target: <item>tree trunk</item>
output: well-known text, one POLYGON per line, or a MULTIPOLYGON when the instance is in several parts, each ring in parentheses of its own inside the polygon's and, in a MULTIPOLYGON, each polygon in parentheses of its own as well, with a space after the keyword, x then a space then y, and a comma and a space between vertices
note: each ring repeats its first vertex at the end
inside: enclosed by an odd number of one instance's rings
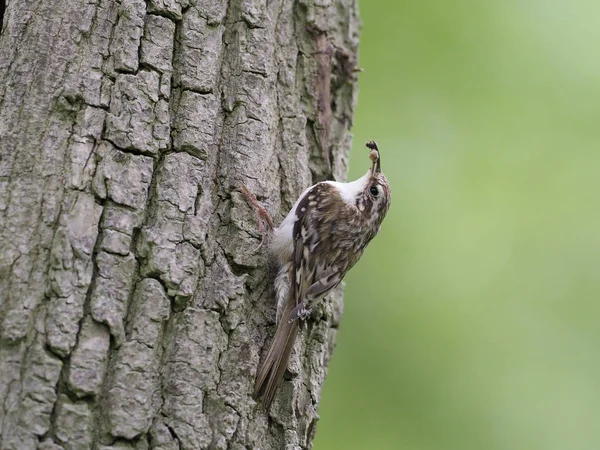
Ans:
POLYGON ((358 22, 356 0, 198 0, 98 0, 10 1, 7 6, 0 44, 0 445, 1 449, 140 449, 309 449, 314 435, 318 402, 341 311, 340 291, 324 306, 321 317, 305 325, 294 351, 289 374, 268 414, 250 398, 257 366, 274 333, 275 301, 265 250, 254 251, 259 241, 255 216, 239 192, 242 183, 259 196, 276 221, 281 220, 302 190, 320 179, 344 179, 355 95, 358 22))

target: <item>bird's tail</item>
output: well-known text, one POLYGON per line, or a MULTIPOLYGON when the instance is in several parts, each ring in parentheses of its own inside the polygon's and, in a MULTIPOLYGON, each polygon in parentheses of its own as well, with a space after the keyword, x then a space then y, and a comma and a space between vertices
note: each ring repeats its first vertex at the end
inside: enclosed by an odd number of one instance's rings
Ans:
POLYGON ((281 316, 281 320, 278 325, 273 341, 264 360, 258 369, 254 389, 253 398, 258 401, 262 399, 265 409, 269 409, 275 395, 283 379, 299 329, 298 320, 290 320, 292 311, 295 305, 292 302, 288 301, 281 316))

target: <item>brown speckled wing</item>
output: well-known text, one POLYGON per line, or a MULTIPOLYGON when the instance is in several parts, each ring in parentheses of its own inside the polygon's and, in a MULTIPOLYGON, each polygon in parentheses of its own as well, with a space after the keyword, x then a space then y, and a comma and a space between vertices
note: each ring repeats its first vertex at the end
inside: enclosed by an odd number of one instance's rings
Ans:
POLYGON ((291 277, 294 295, 294 301, 296 305, 299 305, 304 295, 306 283, 306 275, 305 267, 307 263, 305 255, 309 250, 307 237, 309 233, 307 224, 310 222, 309 205, 314 204, 318 189, 318 184, 308 192, 302 198, 297 205, 295 213, 295 220, 293 228, 293 248, 291 273, 291 277))
POLYGON ((348 258, 355 259, 353 246, 356 241, 351 232, 348 236, 348 227, 356 217, 358 213, 354 208, 349 208, 341 198, 336 188, 327 183, 318 183, 300 201, 296 210, 296 219, 293 232, 294 243, 293 256, 293 264, 291 278, 293 282, 295 300, 297 307, 302 304, 302 308, 309 308, 339 284, 348 269, 350 262, 348 258))

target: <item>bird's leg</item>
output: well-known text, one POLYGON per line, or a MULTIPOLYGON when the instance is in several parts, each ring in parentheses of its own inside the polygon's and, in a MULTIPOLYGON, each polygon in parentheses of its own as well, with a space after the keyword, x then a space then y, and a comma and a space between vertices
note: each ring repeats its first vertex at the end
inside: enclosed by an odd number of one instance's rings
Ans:
POLYGON ((249 204, 255 211, 257 217, 258 225, 258 230, 261 235, 261 241, 258 247, 253 251, 258 251, 264 243, 265 239, 265 235, 273 231, 275 227, 271 218, 268 212, 258 201, 255 195, 248 190, 243 184, 241 190, 243 195, 246 199, 249 204), (265 230, 265 221, 268 227, 268 230, 265 230))

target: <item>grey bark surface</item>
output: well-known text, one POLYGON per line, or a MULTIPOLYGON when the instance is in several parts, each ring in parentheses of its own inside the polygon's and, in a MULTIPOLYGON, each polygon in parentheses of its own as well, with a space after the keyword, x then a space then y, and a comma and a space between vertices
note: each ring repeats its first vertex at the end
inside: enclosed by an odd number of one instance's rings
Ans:
POLYGON ((8 1, 0 43, 0 441, 1 449, 309 449, 314 435, 318 403, 341 312, 341 291, 328 300, 321 313, 305 326, 291 360, 290 371, 268 415, 251 398, 256 368, 274 333, 275 300, 265 251, 253 252, 259 241, 256 218, 239 192, 243 183, 260 198, 278 223, 304 188, 324 178, 345 178, 356 87, 358 16, 356 0, 202 0, 98 0, 14 1, 8 1))

